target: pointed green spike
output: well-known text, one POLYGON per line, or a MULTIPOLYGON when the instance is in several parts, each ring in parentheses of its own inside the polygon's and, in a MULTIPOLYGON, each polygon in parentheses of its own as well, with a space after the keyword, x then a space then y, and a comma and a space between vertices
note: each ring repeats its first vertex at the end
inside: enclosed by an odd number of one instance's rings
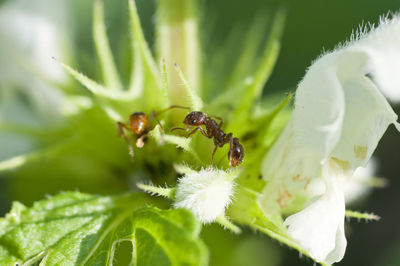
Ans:
POLYGON ((231 231, 236 234, 240 234, 241 233, 241 229, 230 221, 228 218, 222 215, 222 216, 217 217, 216 222, 218 223, 226 229, 230 230, 231 231))
POLYGON ((129 0, 129 12, 131 24, 130 30, 131 29, 133 56, 133 63, 129 90, 135 95, 143 98, 147 105, 148 109, 158 109, 167 106, 167 97, 161 92, 162 88, 162 82, 160 76, 159 70, 152 55, 144 36, 134 0, 129 0))
POLYGON ((154 195, 161 196, 172 199, 174 198, 175 190, 174 188, 165 188, 156 186, 148 185, 141 183, 137 183, 137 187, 143 191, 150 194, 154 195))
POLYGON ((262 57, 259 65, 253 77, 253 83, 247 91, 246 96, 254 100, 260 97, 262 93, 262 90, 268 79, 271 74, 277 60, 280 49, 280 40, 282 36, 286 18, 286 11, 284 8, 280 8, 275 15, 269 36, 266 44, 264 48, 262 53, 262 57))
POLYGON ((180 136, 170 135, 163 133, 159 125, 157 125, 154 129, 149 132, 150 137, 154 138, 159 144, 162 144, 167 143, 175 145, 178 147, 191 154, 198 162, 203 163, 196 152, 192 145, 192 139, 190 138, 182 137, 180 136))
POLYGON ((0 172, 2 171, 6 171, 15 169, 25 164, 25 163, 28 159, 28 155, 19 155, 3 161, 0 161, 0 172))
POLYGON ((80 83, 95 95, 99 97, 101 97, 118 100, 123 101, 130 101, 134 99, 135 95, 132 93, 127 91, 123 91, 109 90, 105 88, 101 85, 86 76, 65 63, 61 62, 54 58, 53 58, 56 62, 60 64, 64 69, 80 83))
POLYGON ((104 5, 102 0, 96 0, 94 4, 93 19, 93 34, 94 42, 96 49, 97 55, 99 59, 103 80, 106 88, 116 90, 122 90, 122 86, 117 70, 107 36, 106 31, 104 16, 104 5))
POLYGON ((144 36, 141 25, 135 2, 134 0, 129 0, 129 11, 131 23, 131 29, 135 44, 133 45, 135 46, 137 45, 140 52, 140 56, 143 58, 143 62, 150 71, 154 78, 158 80, 158 74, 157 65, 154 60, 144 36))
POLYGON ((173 165, 175 170, 175 171, 181 174, 182 174, 186 175, 191 174, 198 172, 194 170, 187 165, 183 164, 175 164, 173 165))
POLYGON ((170 106, 171 105, 168 97, 169 86, 168 83, 168 77, 167 68, 165 60, 161 60, 161 70, 162 88, 163 92, 165 96, 168 100, 168 104, 166 105, 170 106))
POLYGON ((190 107, 192 110, 201 111, 203 108, 204 104, 202 100, 195 90, 193 89, 186 79, 181 69, 178 64, 175 63, 174 66, 177 72, 179 77, 181 80, 183 84, 183 88, 185 89, 186 93, 189 98, 190 102, 190 107))
POLYGON ((250 116, 251 111, 254 104, 261 96, 263 88, 273 70, 280 50, 280 40, 283 30, 286 13, 285 9, 280 9, 276 14, 274 19, 269 37, 262 54, 259 65, 251 79, 248 86, 244 87, 245 91, 238 106, 235 109, 234 115, 235 119, 232 122, 229 129, 231 131, 238 132, 235 134, 240 135, 244 133, 245 129, 242 125, 245 124, 250 116))
POLYGON ((272 143, 267 142, 271 139, 271 131, 270 133, 271 125, 274 120, 290 102, 293 97, 293 94, 288 94, 284 100, 271 112, 266 113, 266 114, 255 119, 254 118, 254 123, 251 125, 253 126, 252 130, 257 132, 257 142, 259 143, 263 143, 265 147, 272 143))
POLYGON ((259 34, 265 32, 265 26, 267 22, 265 16, 265 9, 263 12, 259 14, 255 17, 250 29, 245 36, 244 44, 241 50, 241 53, 235 64, 226 89, 227 90, 234 87, 238 82, 243 81, 249 72, 249 67, 253 64, 255 59, 259 56, 258 51, 263 41, 263 34, 259 34))
POLYGON ((356 211, 348 210, 346 210, 345 215, 350 218, 362 219, 376 221, 380 220, 381 217, 372 213, 364 213, 356 211))

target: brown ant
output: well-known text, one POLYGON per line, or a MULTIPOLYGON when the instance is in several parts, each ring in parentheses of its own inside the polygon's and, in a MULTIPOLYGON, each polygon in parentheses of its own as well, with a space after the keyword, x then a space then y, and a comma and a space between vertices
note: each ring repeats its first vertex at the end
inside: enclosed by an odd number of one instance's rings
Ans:
POLYGON ((118 128, 119 136, 125 139, 125 140, 128 143, 129 153, 133 162, 134 154, 132 146, 130 145, 130 141, 124 131, 124 129, 133 133, 137 138, 136 143, 136 147, 141 148, 143 147, 146 140, 149 132, 153 129, 152 122, 155 119, 161 130, 163 136, 164 134, 164 130, 161 124, 157 118, 157 116, 164 112, 173 108, 189 109, 189 108, 177 105, 173 105, 157 113, 153 110, 151 113, 150 119, 145 113, 141 112, 136 112, 132 113, 129 117, 129 121, 127 124, 119 121, 117 123, 118 128))
POLYGON ((219 117, 213 117, 221 121, 219 124, 209 116, 202 112, 197 111, 193 111, 188 114, 185 118, 183 122, 186 126, 185 128, 181 128, 177 127, 170 130, 173 131, 178 129, 186 131, 189 131, 189 126, 194 126, 195 128, 186 136, 188 137, 195 133, 198 129, 206 138, 213 138, 214 143, 215 147, 213 151, 212 156, 210 167, 212 167, 214 159, 214 156, 218 148, 223 146, 228 143, 230 144, 228 155, 229 165, 231 168, 239 165, 243 161, 244 155, 244 150, 243 146, 239 142, 239 138, 233 137, 232 133, 225 134, 221 129, 223 123, 223 119, 219 117), (205 130, 201 127, 204 125, 205 126, 205 130))

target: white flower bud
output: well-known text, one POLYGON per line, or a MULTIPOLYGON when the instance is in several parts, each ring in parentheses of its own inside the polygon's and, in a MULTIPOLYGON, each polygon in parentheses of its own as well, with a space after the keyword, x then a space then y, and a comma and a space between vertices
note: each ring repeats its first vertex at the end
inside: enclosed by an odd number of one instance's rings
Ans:
POLYGON ((224 172, 226 171, 216 169, 208 170, 203 169, 202 171, 196 172, 190 171, 178 180, 178 184, 176 190, 174 207, 179 208, 185 208, 191 210, 200 221, 204 223, 209 223, 214 221, 225 212, 225 208, 231 203, 231 199, 234 192, 234 184, 233 180, 236 176, 236 172, 224 172))

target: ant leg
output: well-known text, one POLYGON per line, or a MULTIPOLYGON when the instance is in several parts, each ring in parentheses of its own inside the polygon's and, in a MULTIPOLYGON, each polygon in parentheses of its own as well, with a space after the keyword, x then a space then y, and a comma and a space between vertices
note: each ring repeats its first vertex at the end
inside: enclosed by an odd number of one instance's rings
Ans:
POLYGON ((216 145, 213 151, 210 165, 209 169, 211 170, 213 165, 214 159, 215 154, 218 148, 218 146, 216 145))
POLYGON ((125 124, 121 122, 117 122, 118 130, 120 138, 121 137, 127 142, 128 146, 129 152, 131 159, 132 163, 134 160, 134 152, 129 140, 124 131, 124 129, 130 130, 129 129, 129 127, 125 124))
POLYGON ((197 127, 189 133, 186 137, 187 138, 193 134, 197 132, 198 129, 199 131, 200 127, 197 127))
MULTIPOLYGON (((169 110, 176 108, 185 109, 190 110, 190 108, 188 107, 177 105, 172 105, 168 107, 157 112, 153 110, 151 114, 151 122, 154 118, 160 126, 161 129, 163 134, 165 134, 164 130, 161 124, 157 118, 157 116, 158 116, 163 113, 169 110)), ((177 127, 176 129, 178 129, 177 127)))
POLYGON ((129 154, 131 158, 131 162, 134 162, 134 152, 133 147, 129 144, 128 146, 129 154))
POLYGON ((203 135, 208 138, 212 138, 213 136, 212 135, 208 135, 200 125, 198 128, 203 135))
POLYGON ((119 137, 120 137, 124 138, 127 143, 129 143, 129 140, 126 135, 124 131, 124 129, 129 130, 129 128, 126 124, 121 122, 117 122, 119 137))
POLYGON ((200 131, 202 134, 203 135, 208 138, 212 138, 214 136, 211 136, 207 135, 207 134, 201 126, 199 126, 197 127, 187 135, 187 137, 191 136, 193 134, 198 130, 200 130, 200 131))
POLYGON ((157 114, 153 109, 151 113, 150 120, 152 123, 153 119, 156 120, 157 123, 160 127, 162 136, 166 135, 165 134, 164 128, 163 127, 160 122, 157 118, 157 117, 160 113, 157 114))
POLYGON ((144 140, 148 135, 149 134, 144 134, 138 138, 136 142, 136 147, 141 148, 144 146, 144 140))
MULTIPOLYGON (((188 107, 177 105, 172 105, 168 107, 157 112, 153 110, 152 111, 150 119, 151 121, 154 119, 156 120, 158 125, 159 125, 162 132, 162 135, 165 135, 165 132, 163 127, 160 122, 157 118, 159 115, 169 110, 176 108, 178 108, 190 110, 190 108, 188 107)), ((173 130, 179 129, 183 130, 188 131, 188 127, 186 127, 186 129, 181 128, 177 127, 170 129, 170 132, 175 131, 173 130)))
POLYGON ((219 125, 218 125, 220 129, 222 126, 224 121, 221 117, 215 116, 211 116, 214 118, 220 121, 219 125))
POLYGON ((197 127, 193 130, 187 135, 187 138, 196 132, 198 131, 196 130, 200 130, 200 131, 205 137, 209 138, 213 137, 211 135, 211 137, 207 135, 203 128, 200 126, 197 127))
POLYGON ((229 144, 230 146, 228 154, 229 164, 230 169, 232 169, 232 160, 231 156, 234 148, 233 145, 233 138, 232 133, 230 133, 226 136, 229 138, 229 144))

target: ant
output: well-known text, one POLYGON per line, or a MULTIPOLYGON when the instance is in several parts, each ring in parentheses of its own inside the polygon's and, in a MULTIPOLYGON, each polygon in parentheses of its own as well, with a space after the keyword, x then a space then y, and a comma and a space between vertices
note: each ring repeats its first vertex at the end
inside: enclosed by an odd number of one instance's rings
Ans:
POLYGON ((134 154, 132 146, 130 145, 130 141, 124 131, 124 129, 133 133, 137 138, 136 143, 136 147, 141 148, 143 147, 146 140, 149 132, 153 129, 152 122, 155 119, 161 130, 163 136, 164 134, 164 130, 161 124, 157 118, 160 114, 168 110, 175 108, 189 109, 190 108, 177 105, 172 105, 165 109, 160 111, 157 113, 153 110, 151 113, 150 119, 144 112, 136 112, 132 113, 129 117, 129 122, 125 123, 118 121, 117 123, 119 135, 121 137, 128 143, 129 153, 133 162, 134 154))
POLYGON ((173 131, 178 129, 180 130, 189 131, 189 126, 194 126, 195 128, 186 136, 188 137, 195 133, 199 130, 205 137, 209 138, 213 138, 214 143, 215 147, 213 151, 212 156, 210 167, 211 168, 213 164, 215 154, 218 148, 218 147, 222 147, 229 142, 230 147, 229 149, 228 156, 229 164, 230 168, 238 166, 243 160, 244 156, 244 148, 240 143, 238 138, 233 137, 232 133, 225 134, 221 129, 223 123, 223 119, 219 117, 213 117, 220 121, 219 124, 209 116, 203 112, 195 111, 191 111, 185 118, 183 122, 186 126, 185 128, 181 128, 177 127, 170 129, 173 131), (204 125, 205 126, 205 130, 201 127, 204 125))

